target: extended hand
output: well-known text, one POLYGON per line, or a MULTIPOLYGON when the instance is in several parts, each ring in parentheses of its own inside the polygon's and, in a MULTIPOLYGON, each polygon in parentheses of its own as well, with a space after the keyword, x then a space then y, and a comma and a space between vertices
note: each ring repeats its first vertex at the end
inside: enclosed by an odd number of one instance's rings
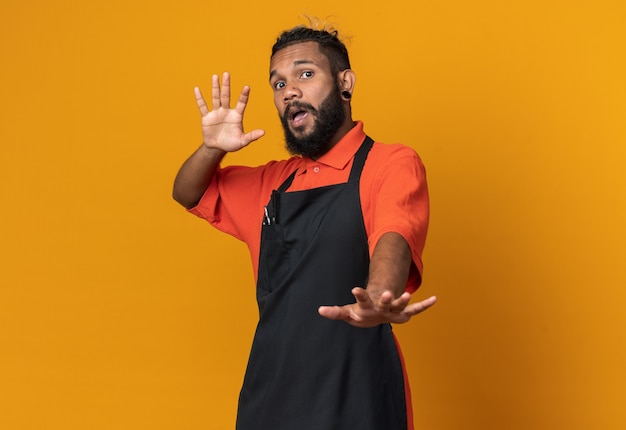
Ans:
POLYGON ((378 299, 373 299, 365 289, 357 287, 352 290, 352 293, 356 299, 356 303, 342 306, 321 306, 318 310, 320 315, 332 320, 342 320, 353 326, 364 328, 375 326, 382 323, 404 323, 410 320, 414 316, 424 311, 433 305, 438 300, 433 296, 420 302, 409 305, 411 294, 406 292, 394 300, 391 291, 384 291, 378 299))
POLYGON ((230 109, 230 77, 228 73, 223 73, 221 88, 217 74, 212 76, 212 91, 211 100, 213 110, 209 110, 199 88, 194 89, 197 104, 202 116, 202 124, 203 142, 209 148, 214 148, 229 152, 237 151, 264 135, 264 131, 259 129, 254 130, 248 133, 243 132, 243 117, 251 89, 246 85, 242 90, 234 109, 230 109))

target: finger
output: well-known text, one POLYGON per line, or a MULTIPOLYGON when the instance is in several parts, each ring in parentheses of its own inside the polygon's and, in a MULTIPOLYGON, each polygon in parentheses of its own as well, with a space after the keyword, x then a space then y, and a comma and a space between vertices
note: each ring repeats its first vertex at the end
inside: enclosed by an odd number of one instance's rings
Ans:
POLYGON ((375 304, 376 310, 380 312, 388 312, 391 310, 393 298, 393 294, 390 291, 386 290, 381 294, 378 300, 375 304))
POLYGON ((236 105, 235 107, 235 111, 240 114, 243 115, 249 99, 250 90, 250 86, 244 86, 244 87, 241 92, 236 105))
POLYGON ((404 292, 401 296, 391 302, 390 311, 395 312, 402 312, 406 307, 409 303, 412 294, 404 292))
POLYGON ((415 303, 410 305, 405 308, 404 313, 409 316, 413 316, 418 314, 426 310, 435 304, 437 300, 436 296, 432 296, 420 302, 415 303))
POLYGON ((358 306, 362 309, 369 309, 374 308, 374 303, 371 298, 368 292, 364 289, 359 287, 355 287, 351 291, 356 300, 358 306))
POLYGON ((219 78, 218 75, 214 74, 213 76, 212 74, 212 93, 211 97, 212 103, 212 109, 214 110, 219 109, 221 105, 220 98, 219 78))
POLYGON ((228 72, 224 72, 222 78, 221 92, 220 97, 221 107, 228 109, 230 108, 230 76, 228 72))
POLYGON ((194 92, 197 104, 198 107, 201 115, 204 116, 209 112, 208 108, 202 94, 201 90, 198 87, 194 87, 194 92))
POLYGON ((318 313, 322 316, 331 320, 348 320, 348 313, 343 307, 337 306, 320 306, 318 309, 318 313))

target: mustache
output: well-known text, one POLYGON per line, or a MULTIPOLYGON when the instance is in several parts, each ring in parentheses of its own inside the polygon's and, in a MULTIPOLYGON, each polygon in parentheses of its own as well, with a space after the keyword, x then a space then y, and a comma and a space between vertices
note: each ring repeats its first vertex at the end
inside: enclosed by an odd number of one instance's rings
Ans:
POLYGON ((294 101, 288 104, 283 114, 283 120, 287 121, 293 114, 293 112, 298 111, 305 110, 311 112, 314 116, 318 116, 318 111, 311 104, 304 102, 298 101, 294 101))

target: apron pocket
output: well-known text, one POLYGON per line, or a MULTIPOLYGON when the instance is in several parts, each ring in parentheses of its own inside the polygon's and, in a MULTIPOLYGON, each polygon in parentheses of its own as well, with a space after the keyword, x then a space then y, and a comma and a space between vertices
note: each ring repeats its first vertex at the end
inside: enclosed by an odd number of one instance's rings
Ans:
POLYGON ((272 224, 262 226, 261 243, 261 247, 258 278, 258 288, 268 293, 276 290, 282 284, 288 273, 289 269, 288 252, 284 239, 283 226, 279 224, 272 224))

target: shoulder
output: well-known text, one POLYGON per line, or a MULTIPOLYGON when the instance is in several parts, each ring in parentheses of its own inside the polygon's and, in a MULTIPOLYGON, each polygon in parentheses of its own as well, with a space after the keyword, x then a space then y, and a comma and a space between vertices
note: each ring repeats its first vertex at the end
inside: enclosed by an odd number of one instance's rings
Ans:
POLYGON ((417 152, 410 146, 398 143, 388 144, 379 142, 375 142, 368 156, 364 171, 377 176, 383 172, 395 171, 397 174, 401 171, 408 171, 419 176, 425 175, 425 169, 422 160, 417 152))
POLYGON ((232 165, 220 167, 218 174, 221 181, 244 183, 253 183, 257 186, 263 183, 267 183, 270 187, 277 181, 284 180, 295 170, 301 166, 303 161, 300 157, 293 157, 283 160, 272 160, 263 165, 253 167, 237 165, 232 165))
POLYGON ((407 145, 399 143, 384 143, 376 141, 373 145, 368 158, 371 157, 375 160, 382 159, 388 161, 389 159, 410 158, 420 162, 422 162, 418 154, 414 149, 407 145))
POLYGON ((294 156, 288 159, 277 161, 271 161, 257 168, 263 175, 265 179, 270 181, 273 179, 284 180, 294 171, 304 165, 304 160, 300 157, 294 156))

